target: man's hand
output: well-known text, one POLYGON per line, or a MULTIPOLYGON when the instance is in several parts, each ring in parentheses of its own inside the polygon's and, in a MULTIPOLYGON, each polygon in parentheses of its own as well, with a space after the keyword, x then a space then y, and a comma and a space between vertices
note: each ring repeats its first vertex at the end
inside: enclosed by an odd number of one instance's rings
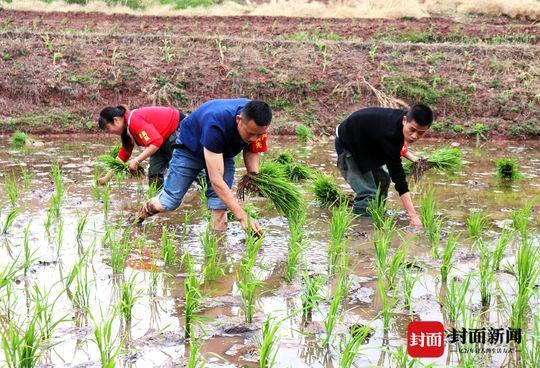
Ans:
POLYGON ((413 216, 415 217, 411 217, 410 222, 410 226, 422 228, 420 227, 423 227, 422 223, 419 217, 417 216, 413 216))
POLYGON ((139 166, 139 162, 135 159, 128 161, 128 166, 129 170, 132 175, 137 175, 139 166))
POLYGON ((104 176, 98 179, 97 182, 100 186, 102 186, 106 185, 109 180, 109 179, 106 174, 106 176, 104 176))
POLYGON ((255 237, 259 238, 260 237, 264 235, 264 231, 263 230, 259 225, 256 220, 247 216, 246 215, 243 219, 239 220, 240 223, 242 227, 246 232, 251 231, 255 237))

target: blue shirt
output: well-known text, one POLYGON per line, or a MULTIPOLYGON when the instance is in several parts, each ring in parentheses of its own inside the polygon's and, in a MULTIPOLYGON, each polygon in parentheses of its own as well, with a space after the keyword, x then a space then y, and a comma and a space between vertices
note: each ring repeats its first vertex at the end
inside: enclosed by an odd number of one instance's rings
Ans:
POLYGON ((212 152, 223 154, 224 157, 234 157, 244 149, 248 144, 243 141, 237 129, 236 116, 241 114, 243 107, 251 100, 244 98, 238 99, 225 99, 211 100, 206 102, 180 122, 179 131, 180 133, 177 139, 177 143, 183 144, 193 153, 200 158, 204 158, 204 147, 212 152))

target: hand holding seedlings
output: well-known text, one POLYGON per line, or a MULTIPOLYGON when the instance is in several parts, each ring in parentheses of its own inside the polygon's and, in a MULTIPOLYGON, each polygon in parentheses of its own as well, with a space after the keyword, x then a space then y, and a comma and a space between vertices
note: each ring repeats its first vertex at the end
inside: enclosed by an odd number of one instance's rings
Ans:
POLYGON ((139 161, 138 163, 137 159, 133 159, 128 162, 128 168, 130 172, 132 175, 136 175, 139 167, 139 161))

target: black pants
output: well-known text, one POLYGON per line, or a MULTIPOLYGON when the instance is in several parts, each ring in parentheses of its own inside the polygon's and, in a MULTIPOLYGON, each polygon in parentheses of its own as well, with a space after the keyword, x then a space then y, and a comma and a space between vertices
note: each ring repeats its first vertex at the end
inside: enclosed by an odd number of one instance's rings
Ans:
POLYGON ((173 145, 176 141, 177 134, 175 130, 169 137, 160 147, 159 150, 150 157, 148 172, 148 181, 149 185, 156 185, 160 189, 163 187, 164 179, 166 173, 169 166, 169 163, 172 157, 173 149, 173 145))

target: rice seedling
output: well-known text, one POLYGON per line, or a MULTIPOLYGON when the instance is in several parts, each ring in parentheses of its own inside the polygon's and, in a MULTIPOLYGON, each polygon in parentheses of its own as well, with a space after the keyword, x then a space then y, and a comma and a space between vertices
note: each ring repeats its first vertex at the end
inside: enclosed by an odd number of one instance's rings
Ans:
POLYGON ((186 212, 182 226, 182 229, 180 239, 180 243, 183 244, 185 243, 186 236, 189 229, 189 225, 193 216, 193 212, 192 210, 188 210, 190 211, 186 212))
POLYGON ((420 204, 420 217, 423 225, 426 230, 428 239, 431 245, 433 257, 437 259, 440 257, 439 252, 439 244, 441 239, 442 233, 443 218, 437 214, 437 209, 434 197, 434 189, 429 186, 425 194, 421 199, 420 204))
POLYGON ((383 221, 383 225, 381 229, 374 232, 374 239, 376 262, 376 266, 378 271, 383 275, 386 273, 387 268, 388 252, 389 250, 396 232, 396 225, 393 217, 388 217, 383 221))
POLYGON ((119 241, 113 241, 110 246, 111 256, 110 260, 113 274, 122 274, 126 267, 127 263, 127 259, 131 251, 131 245, 129 239, 124 238, 119 241))
POLYGON ((286 178, 274 173, 264 172, 262 171, 257 174, 249 173, 245 174, 239 182, 237 194, 239 198, 244 199, 246 191, 257 194, 270 200, 274 205, 277 211, 288 217, 303 206, 300 190, 297 186, 289 182, 286 178))
POLYGON ((107 214, 109 210, 110 202, 110 185, 111 184, 107 183, 103 186, 103 190, 101 196, 103 204, 104 213, 107 214))
POLYGON ((54 184, 55 188, 55 192, 51 198, 51 202, 50 209, 56 218, 60 218, 60 209, 62 204, 63 204, 65 192, 65 186, 62 171, 58 163, 54 163, 51 167, 50 177, 54 184))
POLYGON ((532 212, 533 202, 528 202, 523 208, 516 210, 512 213, 512 225, 515 230, 519 233, 522 239, 529 238, 529 227, 530 219, 532 216, 532 212))
POLYGON ((296 128, 296 136, 299 142, 307 142, 313 138, 313 133, 310 128, 302 124, 298 124, 296 128))
POLYGON ((406 266, 402 268, 402 281, 403 291, 404 305, 406 309, 410 310, 412 305, 412 292, 416 284, 419 279, 420 275, 419 273, 413 273, 414 264, 409 265, 411 266, 406 266))
POLYGON ((184 294, 185 302, 184 306, 185 322, 185 337, 190 338, 193 334, 193 324, 196 320, 196 313, 200 312, 200 301, 202 297, 200 282, 195 274, 193 260, 188 252, 184 257, 184 261, 186 265, 188 273, 184 281, 184 294))
POLYGON ((14 174, 6 174, 4 178, 3 187, 8 199, 11 206, 14 207, 17 205, 17 202, 20 195, 20 191, 18 187, 17 179, 14 174))
POLYGON ((50 227, 52 226, 54 215, 54 210, 50 208, 48 210, 47 208, 46 216, 44 224, 45 232, 46 230, 47 235, 50 235, 50 227))
POLYGON ((10 229, 15 221, 20 211, 20 209, 16 207, 12 207, 9 211, 4 220, 2 227, 2 232, 3 234, 7 234, 10 229))
POLYGON ((77 222, 77 226, 76 239, 79 243, 81 241, 84 233, 84 230, 86 226, 87 222, 88 214, 85 214, 85 215, 79 218, 77 222))
POLYGON ((494 280, 494 271, 492 267, 492 262, 493 258, 492 254, 484 243, 480 238, 479 242, 480 248, 479 278, 480 289, 481 297, 481 302, 482 306, 487 307, 490 305, 491 300, 492 288, 492 284, 494 280))
POLYGON ((72 302, 75 308, 82 310, 84 310, 89 307, 90 301, 90 292, 88 276, 88 269, 85 264, 85 266, 78 270, 75 276, 75 289, 72 295, 72 302))
POLYGON ((34 140, 31 136, 21 131, 17 131, 15 132, 14 132, 11 138, 11 145, 16 148, 23 148, 34 140))
POLYGON ((521 354, 522 362, 523 366, 528 367, 540 367, 540 314, 536 313, 533 317, 533 326, 530 337, 529 339, 528 333, 528 329, 524 330, 524 335, 521 342, 521 354))
POLYGON ((303 291, 301 295, 302 309, 302 315, 305 320, 309 322, 312 318, 313 309, 317 307, 319 302, 325 298, 322 292, 322 288, 326 283, 326 279, 323 275, 317 274, 313 275, 309 275, 306 270, 303 277, 303 282, 304 286, 303 291))
POLYGON ((342 202, 336 207, 332 208, 332 215, 330 225, 330 234, 331 240, 328 245, 327 254, 328 252, 328 265, 329 271, 333 269, 337 263, 340 257, 344 252, 346 245, 346 233, 349 229, 354 219, 354 216, 351 209, 349 209, 347 202, 342 202))
POLYGON ((417 358, 410 359, 406 346, 399 346, 391 355, 391 356, 396 368, 413 368, 419 365, 420 360, 417 358))
POLYGON ((276 355, 278 351, 277 344, 276 334, 279 328, 280 323, 273 323, 273 318, 269 315, 263 323, 262 330, 262 338, 257 340, 257 344, 259 348, 259 368, 270 368, 274 366, 275 362, 276 355))
POLYGON ((392 310, 393 310, 395 303, 395 293, 396 292, 392 291, 390 296, 388 296, 388 292, 389 288, 386 283, 384 275, 378 272, 377 286, 378 286, 379 295, 381 299, 382 307, 380 314, 382 318, 383 322, 383 327, 384 331, 389 331, 391 319, 393 314, 392 310))
POLYGON ((310 168, 303 164, 294 162, 295 163, 289 163, 284 165, 285 173, 286 177, 293 182, 298 182, 302 180, 309 179, 313 178, 313 173, 310 168))
POLYGON ((122 146, 121 144, 118 144, 111 148, 107 154, 109 156, 113 158, 117 158, 122 146))
POLYGON ((259 273, 254 270, 253 266, 246 262, 242 262, 239 269, 239 273, 237 277, 237 284, 242 300, 242 309, 244 313, 246 323, 252 323, 254 312, 254 303, 256 294, 262 283, 262 281, 259 273))
POLYGON ((42 340, 47 340, 51 339, 57 326, 64 320, 63 318, 55 319, 53 311, 56 303, 60 295, 57 296, 54 300, 50 301, 50 295, 51 291, 46 292, 41 290, 37 284, 34 284, 32 297, 35 304, 34 307, 34 316, 37 320, 40 330, 42 340))
POLYGON ((102 311, 101 312, 100 320, 97 320, 88 309, 87 313, 90 317, 92 321, 94 330, 94 335, 92 340, 97 346, 100 356, 100 360, 102 368, 115 368, 117 358, 119 355, 122 347, 120 341, 117 345, 118 337, 113 335, 113 323, 116 315, 116 311, 110 311, 104 315, 102 311))
POLYGON ((459 282, 456 278, 451 278, 449 284, 448 289, 442 304, 443 304, 448 314, 448 318, 451 322, 455 323, 459 318, 465 311, 466 303, 465 299, 470 285, 471 276, 467 275, 463 282, 459 282))
POLYGON ((344 291, 342 287, 337 287, 332 298, 330 302, 328 313, 326 318, 324 322, 325 334, 325 338, 323 342, 324 345, 329 346, 330 342, 334 328, 339 318, 339 309, 342 299, 344 295, 344 291))
POLYGON ((63 229, 64 223, 62 219, 60 219, 57 226, 57 235, 55 240, 56 246, 57 254, 59 254, 62 247, 63 241, 64 230, 63 229))
POLYGON ((368 207, 366 212, 371 216, 373 223, 375 229, 379 229, 383 226, 383 222, 385 217, 386 207, 386 198, 381 198, 381 194, 379 188, 374 199, 369 201, 368 207))
POLYGON ((187 364, 187 368, 202 368, 206 365, 206 361, 201 352, 202 340, 201 338, 196 339, 192 338, 189 343, 189 356, 187 364))
POLYGON ((29 240, 29 233, 30 223, 24 228, 23 233, 24 233, 23 244, 23 249, 24 261, 22 265, 22 268, 25 276, 26 276, 29 269, 29 268, 33 262, 33 259, 30 247, 29 240))
POLYGON ((279 153, 277 157, 274 160, 274 161, 284 165, 293 163, 294 161, 294 156, 292 152, 288 150, 287 150, 279 153))
POLYGON ((218 247, 220 243, 221 239, 211 228, 209 223, 204 232, 199 235, 199 238, 203 248, 205 264, 204 271, 205 280, 211 281, 216 280, 220 277, 224 275, 224 271, 222 267, 222 255, 218 251, 218 247))
POLYGON ((164 264, 168 266, 175 264, 177 260, 175 252, 176 248, 175 247, 175 241, 176 229, 173 229, 170 233, 167 228, 164 224, 162 227, 161 244, 160 254, 163 260, 164 264))
POLYGON ((335 181, 329 176, 325 174, 319 174, 313 181, 313 192, 315 195, 317 201, 320 206, 326 208, 348 201, 347 195, 340 189, 335 181))
POLYGON ((40 336, 37 316, 32 316, 22 325, 18 325, 15 320, 9 319, 4 325, 1 330, 2 344, 5 359, 5 363, 8 368, 32 368, 36 366, 43 352, 43 341, 40 336))
POLYGON ((531 297, 534 293, 534 288, 540 273, 540 267, 537 266, 540 261, 540 252, 534 245, 534 240, 527 237, 522 239, 517 250, 516 261, 516 272, 515 272, 517 284, 516 296, 511 306, 511 324, 512 328, 525 328, 524 319, 526 311, 529 306, 531 297))
POLYGON ((391 258, 389 264, 388 262, 388 267, 385 274, 386 276, 387 287, 390 289, 393 289, 396 283, 399 270, 403 268, 405 259, 407 254, 407 247, 406 243, 402 243, 395 251, 391 258))
POLYGON ((514 232, 507 227, 504 227, 502 230, 498 240, 495 247, 493 254, 493 268, 496 272, 500 269, 500 265, 505 253, 505 251, 509 243, 513 240, 514 236, 514 232))
POLYGON ((145 195, 145 200, 147 201, 154 197, 159 193, 160 189, 157 183, 149 183, 147 191, 145 195))
POLYGON ((343 368, 352 368, 355 359, 359 352, 361 347, 368 335, 370 331, 370 326, 362 326, 356 328, 350 333, 345 342, 345 345, 338 358, 338 367, 343 368))
POLYGON ((441 270, 441 278, 443 283, 447 283, 448 275, 453 267, 454 263, 453 256, 456 248, 458 244, 459 234, 457 233, 451 232, 448 237, 445 248, 443 252, 441 270))
POLYGON ((264 160, 260 165, 259 170, 259 174, 268 175, 266 176, 277 178, 287 178, 285 167, 285 165, 271 160, 264 160))
POLYGON ((20 267, 17 263, 18 259, 14 260, 14 261, 9 263, 3 267, 0 268, 0 290, 6 286, 6 285, 10 284, 14 281, 16 277, 18 272, 20 271, 20 267))
POLYGON ((516 159, 512 158, 502 158, 496 160, 497 172, 496 174, 499 179, 504 180, 515 180, 520 179, 523 177, 520 172, 518 164, 516 159))
POLYGON ((423 225, 427 230, 433 221, 434 221, 437 215, 437 210, 435 201, 434 196, 434 190, 430 185, 426 191, 424 195, 420 198, 420 218, 423 225))
POLYGON ((132 312, 136 302, 141 296, 143 294, 139 291, 136 291, 136 274, 132 274, 129 279, 123 282, 120 289, 120 298, 119 309, 120 315, 126 324, 130 324, 132 319, 132 312))
POLYGON ((285 276, 285 280, 290 284, 296 276, 298 271, 298 265, 306 246, 304 238, 304 226, 306 219, 306 211, 299 211, 294 215, 295 217, 290 218, 288 223, 289 225, 290 234, 288 242, 288 247, 287 262, 285 276))
POLYGON ((474 211, 470 213, 469 217, 466 222, 469 234, 472 238, 476 240, 483 236, 485 228, 489 222, 489 217, 481 211, 474 211))
POLYGON ((29 189, 31 184, 31 175, 28 171, 25 165, 21 169, 21 175, 23 179, 23 188, 25 191, 29 189))
POLYGON ((149 271, 149 276, 150 280, 149 287, 149 293, 151 296, 155 296, 157 292, 157 287, 159 282, 160 274, 160 270, 158 266, 156 265, 154 259, 153 261, 152 259, 151 264, 149 271))
POLYGON ((455 147, 443 147, 432 152, 427 159, 420 159, 413 163, 407 162, 404 166, 405 172, 413 177, 413 181, 418 181, 423 176, 425 172, 432 168, 434 168, 440 171, 448 173, 454 173, 460 169, 463 163, 463 156, 461 150, 455 147))

